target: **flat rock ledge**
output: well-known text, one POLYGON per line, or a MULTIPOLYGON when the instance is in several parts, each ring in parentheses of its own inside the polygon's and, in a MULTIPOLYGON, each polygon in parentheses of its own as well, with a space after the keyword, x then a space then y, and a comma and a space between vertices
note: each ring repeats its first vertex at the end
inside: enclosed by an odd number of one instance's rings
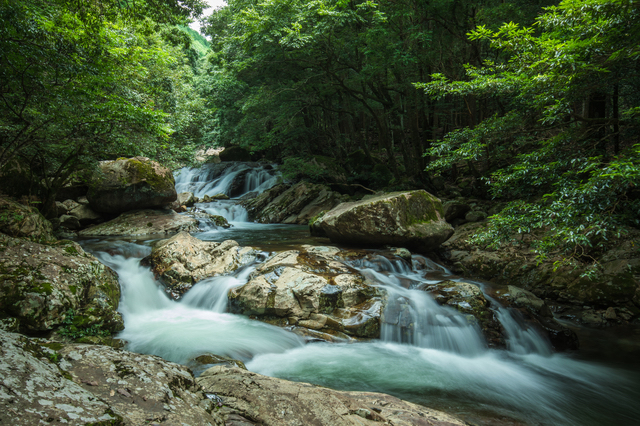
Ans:
POLYGON ((0 331, 0 425, 29 426, 45 424, 136 426, 149 424, 164 425, 182 425, 223 426, 224 422, 215 405, 204 393, 196 382, 190 370, 183 366, 165 361, 158 357, 133 353, 104 346, 54 343, 39 339, 30 339, 18 334, 0 331))
POLYGON ((189 232, 196 232, 198 229, 198 221, 194 218, 179 214, 171 210, 139 210, 125 213, 110 221, 80 231, 79 235, 83 237, 108 236, 130 236, 160 234, 174 234, 182 231, 189 232))
POLYGON ((226 426, 244 426, 253 425, 276 426, 352 426, 356 425, 437 426, 467 425, 468 424, 448 414, 404 401, 386 394, 367 392, 352 392, 338 391, 306 383, 295 382, 265 376, 236 367, 216 366, 205 371, 196 381, 209 396, 221 399, 222 408, 220 412, 224 417, 226 426))

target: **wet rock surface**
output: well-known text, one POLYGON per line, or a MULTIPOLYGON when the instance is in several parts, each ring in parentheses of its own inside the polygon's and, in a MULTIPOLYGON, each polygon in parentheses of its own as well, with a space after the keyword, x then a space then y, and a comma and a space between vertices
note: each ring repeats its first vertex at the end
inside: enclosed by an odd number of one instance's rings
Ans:
POLYGON ((133 158, 123 158, 113 161, 106 161, 100 162, 95 176, 89 187, 87 197, 93 210, 100 213, 117 214, 132 210, 154 208, 160 208, 176 200, 177 196, 175 188, 175 182, 172 172, 158 163, 143 157, 135 157, 133 158))
POLYGON ((117 311, 120 295, 120 288, 116 274, 93 256, 87 253, 76 243, 69 241, 62 241, 54 245, 44 245, 0 234, 0 316, 15 318, 19 323, 19 328, 30 333, 48 331, 63 325, 80 331, 91 329, 107 333, 119 331, 124 328, 121 316, 117 311))
POLYGON ((142 264, 151 266, 154 273, 165 284, 167 293, 174 299, 178 299, 196 283, 206 278, 229 274, 244 265, 254 262, 259 254, 256 250, 250 247, 240 247, 236 241, 230 240, 222 242, 206 242, 198 239, 185 232, 181 232, 169 239, 160 241, 155 244, 150 255, 143 259, 142 264))
POLYGON ((285 184, 278 185, 250 200, 245 201, 243 205, 249 213, 250 217, 258 222, 264 223, 307 224, 311 219, 323 211, 331 210, 346 198, 324 185, 301 182, 291 187, 285 184))
POLYGON ((323 232, 334 242, 355 245, 376 246, 391 245, 409 248, 424 252, 433 251, 453 234, 453 228, 444 219, 444 213, 439 199, 422 190, 417 191, 399 192, 370 197, 357 202, 343 203, 323 215, 315 225, 321 227, 323 232))
POLYGON ((184 424, 220 426, 224 424, 222 418, 216 413, 214 405, 197 384, 192 374, 186 367, 165 361, 158 357, 133 353, 104 346, 65 344, 55 343, 39 339, 29 339, 21 335, 0 331, 0 423, 30 426, 38 424, 101 425, 132 425, 155 424, 178 425, 184 424))
POLYGON ((463 421, 444 413, 404 401, 386 394, 367 392, 342 392, 306 383, 294 382, 264 376, 241 369, 222 366, 215 366, 204 372, 197 380, 207 394, 215 395, 222 404, 221 412, 228 426, 252 425, 281 426, 324 425, 329 426, 352 425, 441 426, 466 425, 463 421))
POLYGON ((377 288, 368 286, 364 277, 354 269, 334 258, 341 250, 331 247, 319 247, 303 246, 302 250, 294 250, 277 253, 258 267, 251 275, 248 284, 229 290, 229 308, 231 312, 252 316, 266 320, 274 317, 286 320, 277 325, 294 325, 323 332, 332 331, 360 337, 379 337, 381 302, 377 288))
POLYGON ((194 232, 198 230, 198 221, 194 218, 179 214, 171 210, 139 210, 137 211, 127 212, 112 220, 80 231, 79 235, 84 237, 107 236, 128 236, 162 234, 174 234, 182 231, 189 232, 194 232))

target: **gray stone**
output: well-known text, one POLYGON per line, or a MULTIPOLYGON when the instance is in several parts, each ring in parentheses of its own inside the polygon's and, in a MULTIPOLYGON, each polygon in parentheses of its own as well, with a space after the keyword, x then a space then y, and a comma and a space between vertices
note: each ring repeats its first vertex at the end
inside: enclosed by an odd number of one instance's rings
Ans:
POLYGON ((171 210, 140 210, 122 214, 115 219, 80 231, 80 236, 106 236, 129 235, 173 234, 183 231, 188 232, 194 232, 198 230, 198 221, 194 218, 179 214, 171 210))
POLYGON ((243 423, 226 423, 230 424, 258 424, 268 426, 299 426, 303 425, 332 426, 376 425, 381 426, 462 426, 467 424, 448 414, 404 401, 386 394, 369 392, 350 392, 338 391, 305 383, 295 382, 264 376, 241 369, 223 366, 215 366, 205 371, 197 380, 206 393, 222 398, 222 403, 226 409, 223 413, 227 422, 239 420, 243 423), (252 423, 245 423, 246 419, 251 419, 252 423))
POLYGON ((0 424, 9 424, 17 426, 30 426, 39 424, 98 425, 136 425, 151 424, 221 426, 225 423, 212 403, 204 394, 187 368, 153 356, 136 354, 103 346, 63 344, 28 338, 16 334, 0 331, 0 424))
POLYGON ((229 274, 241 266, 255 261, 258 252, 250 247, 240 247, 237 242, 230 240, 222 242, 205 242, 198 239, 185 232, 181 232, 169 239, 160 241, 155 244, 151 254, 143 260, 143 264, 151 266, 153 271, 164 282, 168 294, 177 300, 196 283, 206 278, 229 274))

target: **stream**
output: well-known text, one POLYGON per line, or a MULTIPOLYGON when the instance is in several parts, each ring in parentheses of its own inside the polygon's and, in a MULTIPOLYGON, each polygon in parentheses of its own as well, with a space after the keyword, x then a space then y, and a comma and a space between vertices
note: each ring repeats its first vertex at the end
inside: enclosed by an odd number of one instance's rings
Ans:
POLYGON ((496 313, 507 334, 508 350, 488 350, 480 330, 454 309, 438 305, 426 292, 414 289, 419 283, 461 279, 423 256, 413 255, 413 264, 391 261, 381 256, 350 263, 386 294, 387 309, 403 307, 409 314, 414 325, 410 334, 391 324, 382 324, 380 340, 351 343, 309 342, 287 330, 227 312, 227 290, 246 283, 252 271, 273 252, 295 248, 302 244, 327 245, 327 240, 309 237, 307 226, 267 225, 249 222, 246 211, 235 200, 248 192, 265 190, 277 182, 277 174, 270 168, 249 169, 247 165, 237 164, 214 176, 208 169, 183 169, 176 177, 177 192, 190 191, 199 197, 225 193, 233 198, 196 205, 207 212, 224 216, 233 226, 228 229, 218 228, 204 220, 200 224, 202 231, 193 235, 203 240, 213 241, 236 240, 243 246, 252 246, 263 251, 254 264, 246 265, 232 275, 210 278, 199 282, 179 301, 171 300, 156 282, 149 268, 140 265, 140 260, 151 252, 152 239, 96 239, 79 241, 85 248, 118 273, 122 289, 120 308, 126 327, 119 337, 128 342, 127 350, 156 356, 193 367, 192 358, 208 353, 227 356, 244 361, 248 369, 258 373, 290 380, 308 382, 336 389, 381 392, 456 415, 473 424, 580 425, 631 425, 640 423, 640 373, 635 359, 614 363, 576 353, 555 354, 545 339, 534 330, 519 323, 508 309, 498 307, 496 313))

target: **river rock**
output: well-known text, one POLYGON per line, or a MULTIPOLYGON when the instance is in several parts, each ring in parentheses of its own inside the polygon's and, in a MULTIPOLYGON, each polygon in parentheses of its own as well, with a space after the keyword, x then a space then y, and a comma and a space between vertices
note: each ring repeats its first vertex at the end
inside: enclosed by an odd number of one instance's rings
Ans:
POLYGON ((53 228, 51 223, 43 217, 36 208, 21 204, 8 197, 0 196, 0 232, 16 237, 23 237, 40 242, 51 242, 56 240, 53 234, 53 228))
POLYGON ((196 202, 196 198, 192 192, 182 192, 178 194, 177 195, 177 202, 179 205, 183 205, 187 207, 193 207, 193 206, 196 202))
POLYGON ((375 246, 388 245, 404 247, 421 251, 429 251, 435 249, 453 234, 453 228, 444 219, 444 213, 439 199, 422 190, 407 192, 398 192, 370 197, 357 202, 342 203, 319 218, 319 225, 332 242, 359 245, 375 246))
POLYGON ((113 215, 132 210, 154 208, 160 208, 176 200, 177 197, 174 178, 170 170, 153 161, 143 157, 123 158, 113 161, 100 161, 96 177, 91 181, 87 197, 93 210, 113 215))
POLYGON ((442 426, 465 425, 466 423, 445 413, 407 402, 386 394, 367 392, 352 392, 338 391, 306 383, 289 381, 265 376, 234 367, 216 366, 205 371, 197 380, 207 394, 211 394, 221 398, 223 406, 221 411, 228 425, 299 426, 303 425, 330 426, 378 425, 413 426, 442 426))
POLYGON ((116 274, 93 256, 87 253, 76 243, 69 241, 63 241, 55 245, 44 245, 0 234, 0 317, 14 317, 19 321, 21 330, 27 333, 39 333, 64 326, 67 330, 80 333, 89 330, 113 333, 124 329, 121 315, 117 311, 120 295, 120 288, 116 274))
POLYGON ((381 302, 377 289, 367 285, 363 276, 354 269, 335 259, 339 248, 303 246, 302 250, 294 250, 277 253, 257 268, 252 274, 248 283, 229 291, 229 310, 234 313, 255 316, 260 319, 283 318, 287 320, 286 325, 295 325, 322 331, 331 330, 359 337, 379 337, 381 302))
POLYGON ((197 425, 224 426, 223 418, 214 411, 214 405, 204 394, 187 368, 153 356, 136 354, 104 346, 64 344, 50 342, 39 339, 29 339, 21 335, 0 331, 0 424, 9 424, 19 426, 30 426, 40 424, 97 425, 128 425, 135 426, 144 424, 197 425))
POLYGON ((258 252, 250 247, 240 247, 236 241, 230 240, 222 242, 208 242, 202 241, 185 232, 181 232, 171 238, 157 242, 154 246, 151 254, 143 259, 142 263, 151 266, 155 275, 160 278, 166 288, 167 293, 177 300, 197 282, 210 277, 229 274, 241 266, 255 261, 258 252))
POLYGON ((198 221, 194 218, 179 214, 171 210, 138 210, 140 211, 127 212, 112 220, 83 230, 79 232, 80 236, 91 237, 100 236, 139 235, 162 234, 171 234, 183 231, 188 232, 194 232, 198 230, 198 221))
POLYGON ((247 210, 251 219, 261 223, 307 224, 311 219, 323 211, 332 209, 346 198, 323 185, 306 182, 302 182, 290 187, 284 184, 274 187, 253 199, 244 202, 243 205, 247 210))

